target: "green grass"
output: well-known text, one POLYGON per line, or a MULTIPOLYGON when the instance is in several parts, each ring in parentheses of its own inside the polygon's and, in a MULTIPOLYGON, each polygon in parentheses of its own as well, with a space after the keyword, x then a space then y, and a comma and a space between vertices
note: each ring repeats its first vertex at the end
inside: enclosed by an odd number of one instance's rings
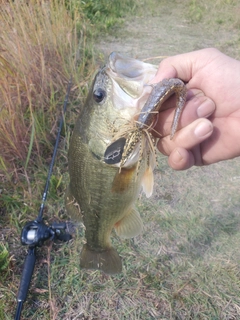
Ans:
POLYGON ((121 2, 117 0, 110 1, 106 0, 87 0, 82 2, 80 6, 83 12, 90 21, 94 25, 100 26, 101 31, 109 30, 123 21, 123 17, 125 16, 127 11, 134 12, 137 5, 134 0, 122 0, 121 2))
MULTIPOLYGON (((145 225, 144 232, 136 238, 124 241, 114 236, 113 242, 123 260, 123 273, 112 278, 97 271, 79 270, 79 256, 84 240, 84 231, 81 225, 77 226, 74 238, 70 243, 48 243, 37 251, 37 262, 27 300, 24 305, 22 319, 172 319, 227 320, 240 318, 240 223, 239 202, 240 172, 238 159, 204 168, 194 168, 185 172, 173 172, 168 166, 165 159, 159 157, 159 168, 155 173, 155 194, 148 200, 142 194, 136 203, 145 225)), ((2 151, 0 157, 0 319, 12 319, 16 308, 16 297, 26 250, 20 243, 20 235, 23 224, 37 216, 50 161, 57 128, 57 120, 61 110, 69 77, 73 75, 73 84, 65 127, 51 181, 47 205, 44 214, 48 222, 67 220, 63 199, 68 180, 67 161, 68 142, 74 122, 88 90, 90 77, 101 56, 94 52, 91 41, 96 41, 103 31, 114 33, 114 27, 123 21, 124 13, 134 10, 135 2, 120 1, 72 1, 70 6, 62 2, 47 2, 42 5, 30 1, 29 6, 17 1, 0 7, 0 36, 1 40, 0 63, 0 147, 2 151)), ((216 1, 216 8, 222 7, 220 15, 205 1, 190 1, 183 14, 194 27, 197 23, 209 23, 209 27, 215 29, 217 25, 228 28, 238 29, 238 17, 233 14, 230 20, 229 12, 237 5, 235 1, 216 1)), ((140 2, 142 15, 146 8, 156 15, 156 1, 140 2)), ((162 12, 170 12, 169 2, 162 1, 162 12)), ((173 1, 176 6, 179 1, 173 1)))
POLYGON ((8 268, 9 262, 9 253, 7 249, 5 244, 4 243, 0 243, 0 271, 4 271, 8 268))
MULTIPOLYGON (((143 197, 138 203, 138 208, 142 215, 146 226, 143 234, 133 240, 121 241, 115 237, 114 244, 123 259, 124 268, 122 274, 114 277, 106 276, 97 271, 83 271, 79 269, 79 252, 83 242, 82 229, 71 244, 59 247, 57 252, 52 252, 53 259, 51 263, 51 293, 54 298, 54 306, 51 312, 57 314, 56 318, 103 319, 230 319, 239 316, 240 292, 239 263, 240 259, 239 250, 239 231, 240 224, 238 208, 239 202, 237 198, 227 201, 232 194, 232 189, 216 193, 217 186, 209 178, 220 170, 226 171, 219 179, 220 184, 224 181, 225 176, 234 177, 239 175, 239 169, 227 169, 221 164, 205 172, 199 176, 199 169, 191 170, 191 174, 199 179, 192 184, 192 178, 176 173, 171 185, 168 185, 170 171, 162 162, 161 183, 166 185, 164 192, 172 192, 172 199, 160 202, 156 199, 162 196, 157 189, 152 199, 147 200, 143 197), (217 200, 221 202, 209 209, 209 202, 213 203, 217 200), (227 203, 225 209, 222 213, 222 206, 227 203), (185 201, 188 196, 192 201, 185 201), (174 204, 176 200, 181 203, 174 204), (216 199, 216 195, 222 199, 216 199)), ((155 177, 160 179, 158 171, 155 177)), ((237 165, 235 160, 231 166, 237 165)))
POLYGON ((235 28, 239 29, 240 23, 239 25, 240 20, 239 15, 239 2, 236 0, 219 0, 214 2, 208 2, 204 0, 196 1, 197 0, 192 0, 187 2, 187 8, 188 18, 194 23, 203 22, 208 24, 212 27, 217 28, 221 27, 229 29, 235 28))

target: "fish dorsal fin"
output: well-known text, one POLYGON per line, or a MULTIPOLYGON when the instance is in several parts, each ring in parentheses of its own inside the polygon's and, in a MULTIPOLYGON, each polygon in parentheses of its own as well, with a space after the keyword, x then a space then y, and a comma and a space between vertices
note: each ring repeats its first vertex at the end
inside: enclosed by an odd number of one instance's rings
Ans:
POLYGON ((122 238, 131 238, 136 236, 140 234, 143 228, 143 224, 141 218, 139 214, 134 207, 131 210, 126 216, 116 223, 114 227, 118 235, 122 238))
POLYGON ((146 195, 147 199, 148 198, 152 195, 153 191, 154 179, 153 171, 151 166, 149 166, 145 172, 143 176, 141 184, 142 184, 143 190, 146 195))

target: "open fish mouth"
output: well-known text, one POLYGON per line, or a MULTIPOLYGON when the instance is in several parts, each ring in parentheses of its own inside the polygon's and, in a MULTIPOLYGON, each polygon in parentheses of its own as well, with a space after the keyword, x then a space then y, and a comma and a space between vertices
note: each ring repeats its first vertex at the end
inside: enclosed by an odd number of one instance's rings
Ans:
POLYGON ((116 52, 110 54, 106 68, 106 72, 112 81, 113 85, 112 101, 115 108, 124 109, 126 108, 131 116, 136 113, 141 111, 141 109, 145 103, 149 95, 152 90, 152 86, 148 85, 150 81, 155 75, 157 70, 155 66, 135 59, 124 56, 116 52))
MULTIPOLYGON (((127 57, 116 52, 112 52, 109 57, 106 67, 106 72, 113 83, 112 102, 116 109, 125 110, 126 120, 134 124, 149 96, 152 90, 152 86, 149 83, 156 73, 157 69, 154 65, 147 63, 141 61, 133 58, 127 57)), ((122 134, 121 128, 119 133, 117 133, 115 138, 107 148, 104 154, 104 162, 107 164, 118 166, 121 161, 124 148, 126 143, 128 132, 128 124, 122 134)), ((139 156, 139 145, 136 145, 124 166, 128 166, 137 161, 139 156)), ((131 131, 131 126, 129 126, 129 130, 131 131)))

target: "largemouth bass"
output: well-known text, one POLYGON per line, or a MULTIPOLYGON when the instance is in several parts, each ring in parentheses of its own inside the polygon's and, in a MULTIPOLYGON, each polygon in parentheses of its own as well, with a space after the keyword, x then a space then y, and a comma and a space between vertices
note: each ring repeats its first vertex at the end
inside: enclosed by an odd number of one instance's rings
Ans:
MULTIPOLYGON (((183 92, 179 95, 183 98, 186 92, 183 82, 180 90, 176 90, 178 79, 172 79, 170 84, 163 83, 160 87, 161 94, 148 84, 155 74, 157 70, 155 66, 130 58, 125 57, 113 52, 109 57, 107 64, 97 72, 82 112, 76 122, 70 143, 69 152, 69 163, 70 183, 66 193, 66 207, 69 214, 72 218, 82 219, 85 226, 85 234, 86 242, 80 254, 80 267, 90 269, 99 269, 108 274, 120 273, 122 269, 122 262, 116 250, 112 247, 110 238, 113 228, 120 237, 129 238, 136 236, 142 231, 143 225, 139 214, 135 208, 134 204, 142 187, 148 197, 152 194, 153 186, 153 170, 156 164, 155 155, 155 140, 150 133, 150 129, 153 123, 153 113, 158 111, 163 101, 174 92, 183 92)), ((181 111, 185 101, 182 101, 177 109, 181 111)))

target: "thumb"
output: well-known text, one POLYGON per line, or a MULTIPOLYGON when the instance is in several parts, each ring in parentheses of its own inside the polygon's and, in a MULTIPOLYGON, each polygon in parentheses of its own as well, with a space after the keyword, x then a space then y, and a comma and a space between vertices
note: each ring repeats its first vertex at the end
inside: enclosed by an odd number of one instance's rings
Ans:
POLYGON ((151 81, 151 83, 156 83, 166 78, 178 78, 184 81, 185 82, 189 82, 192 77, 192 74, 193 66, 200 52, 199 51, 195 51, 195 52, 186 53, 166 58, 166 59, 162 60, 155 76, 151 81))

